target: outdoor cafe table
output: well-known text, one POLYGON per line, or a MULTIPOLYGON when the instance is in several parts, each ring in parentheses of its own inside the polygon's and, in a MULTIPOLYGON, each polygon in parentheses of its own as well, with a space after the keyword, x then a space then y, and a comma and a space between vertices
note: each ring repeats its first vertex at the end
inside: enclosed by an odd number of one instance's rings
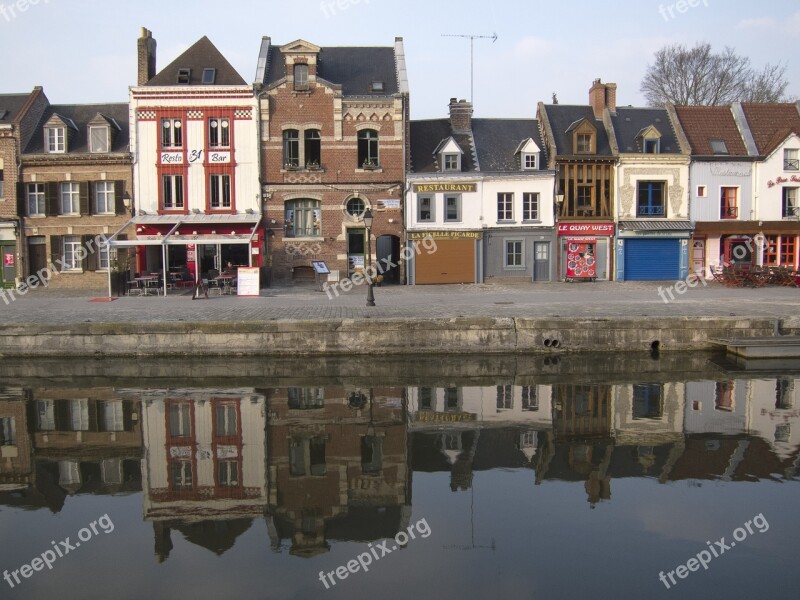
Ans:
POLYGON ((222 274, 215 278, 219 286, 220 292, 222 294, 232 294, 232 283, 236 276, 232 274, 222 274))
POLYGON ((153 290, 158 291, 159 275, 150 275, 146 276, 135 277, 134 280, 138 282, 143 290, 144 295, 149 295, 149 291, 153 290))

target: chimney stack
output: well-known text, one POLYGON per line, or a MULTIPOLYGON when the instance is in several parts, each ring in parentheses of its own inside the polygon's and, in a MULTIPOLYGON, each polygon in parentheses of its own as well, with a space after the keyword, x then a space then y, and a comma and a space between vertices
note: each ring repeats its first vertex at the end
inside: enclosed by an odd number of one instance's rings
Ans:
POLYGON ((595 119, 602 119, 604 109, 608 108, 611 113, 616 113, 616 96, 617 84, 613 83, 602 84, 600 77, 594 81, 589 93, 589 101, 594 113, 595 119))
POLYGON ((472 127, 472 119, 473 109, 472 104, 463 99, 459 101, 455 98, 451 98, 449 108, 451 127, 453 131, 469 131, 472 127))
POLYGON ((142 26, 141 35, 137 42, 137 56, 138 66, 137 85, 141 86, 145 84, 156 75, 156 41, 152 36, 152 32, 142 26))

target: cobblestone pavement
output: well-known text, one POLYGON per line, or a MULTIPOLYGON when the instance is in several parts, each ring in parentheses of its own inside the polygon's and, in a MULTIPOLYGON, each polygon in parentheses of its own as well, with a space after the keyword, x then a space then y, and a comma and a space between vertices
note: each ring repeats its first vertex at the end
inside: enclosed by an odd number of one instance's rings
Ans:
POLYGON ((0 299, 0 317, 4 323, 66 324, 80 322, 238 321, 352 319, 375 318, 530 317, 703 316, 784 317, 800 315, 800 288, 731 289, 711 283, 674 294, 675 299, 665 303, 658 291, 665 286, 664 282, 593 282, 581 283, 443 285, 439 286, 384 286, 374 288, 376 307, 365 307, 366 287, 362 286, 331 298, 311 285, 290 285, 265 289, 257 299, 214 295, 208 300, 192 301, 189 294, 164 297, 124 297, 111 302, 90 302, 90 298, 105 298, 105 290, 63 291, 39 288, 11 300, 8 291, 0 299))

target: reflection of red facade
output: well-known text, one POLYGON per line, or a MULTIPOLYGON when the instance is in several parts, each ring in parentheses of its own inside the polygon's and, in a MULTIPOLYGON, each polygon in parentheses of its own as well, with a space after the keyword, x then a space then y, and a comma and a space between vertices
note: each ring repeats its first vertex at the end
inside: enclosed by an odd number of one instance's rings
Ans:
POLYGON ((566 277, 569 279, 592 279, 596 278, 596 258, 595 251, 597 242, 596 238, 582 237, 576 237, 567 239, 567 256, 566 277))

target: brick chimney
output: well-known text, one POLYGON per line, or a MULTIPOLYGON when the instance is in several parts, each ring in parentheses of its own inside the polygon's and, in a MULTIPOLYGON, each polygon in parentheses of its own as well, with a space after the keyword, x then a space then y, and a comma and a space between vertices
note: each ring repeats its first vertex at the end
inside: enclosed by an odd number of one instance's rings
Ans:
POLYGON ((471 130, 473 109, 472 104, 463 99, 459 101, 455 98, 451 98, 449 108, 451 127, 453 131, 467 131, 471 130))
POLYGON ((141 32, 141 36, 137 41, 137 62, 138 68, 137 85, 141 86, 145 84, 156 75, 156 41, 152 36, 152 32, 142 26, 141 32))
POLYGON ((611 113, 616 113, 616 94, 617 84, 613 83, 602 84, 600 77, 594 81, 589 93, 589 101, 594 113, 595 119, 602 119, 604 109, 608 108, 611 113))

